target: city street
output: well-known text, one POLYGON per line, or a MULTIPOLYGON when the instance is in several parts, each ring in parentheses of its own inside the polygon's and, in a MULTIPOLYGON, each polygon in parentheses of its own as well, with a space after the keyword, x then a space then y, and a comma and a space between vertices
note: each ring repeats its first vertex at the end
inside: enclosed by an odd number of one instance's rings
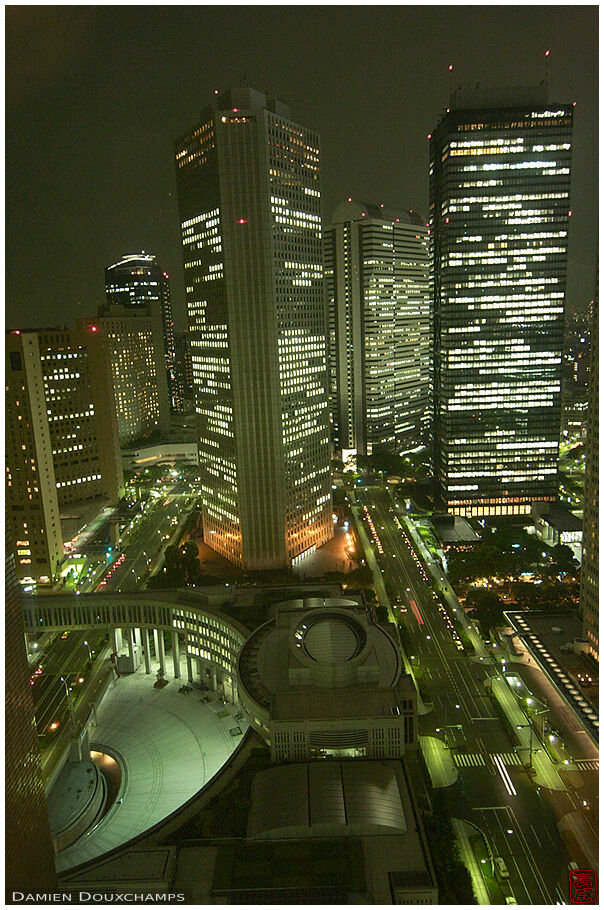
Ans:
POLYGON ((131 591, 144 586, 152 570, 157 566, 160 550, 166 546, 174 533, 180 521, 186 517, 190 511, 192 504, 185 510, 185 502, 191 499, 191 493, 184 490, 183 483, 168 488, 156 502, 149 505, 145 513, 133 521, 133 528, 124 530, 122 550, 112 550, 104 571, 93 573, 78 589, 79 593, 88 593, 93 590, 99 590, 104 592, 117 591, 131 591))
POLYGON ((536 787, 523 766, 528 757, 512 736, 485 688, 485 681, 497 672, 484 647, 471 658, 456 643, 447 618, 457 620, 449 600, 443 613, 411 539, 402 530, 393 501, 387 491, 372 487, 355 491, 360 505, 359 514, 367 507, 382 550, 379 560, 384 577, 395 585, 400 603, 390 611, 402 628, 410 649, 409 657, 425 703, 434 708, 419 718, 419 731, 422 736, 446 739, 459 775, 457 782, 442 790, 453 817, 464 817, 484 831, 493 854, 503 858, 510 872, 507 888, 518 903, 556 903, 556 887, 567 888, 567 867, 570 860, 557 829, 557 816, 564 813, 560 802, 572 800, 565 792, 554 794, 556 812, 550 801, 550 791, 536 787))
POLYGON ((64 726, 70 724, 67 690, 72 689, 72 703, 75 707, 79 702, 79 693, 84 690, 86 683, 90 676, 92 668, 104 646, 104 632, 90 630, 86 632, 76 631, 57 634, 52 642, 48 644, 41 656, 40 664, 41 670, 32 673, 32 686, 37 732, 43 739, 41 744, 43 749, 50 745, 55 737, 64 726))

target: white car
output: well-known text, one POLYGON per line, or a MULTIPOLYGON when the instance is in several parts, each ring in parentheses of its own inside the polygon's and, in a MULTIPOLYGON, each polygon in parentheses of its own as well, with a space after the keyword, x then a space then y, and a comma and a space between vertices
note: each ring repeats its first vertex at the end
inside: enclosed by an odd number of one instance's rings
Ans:
POLYGON ((501 880, 509 879, 509 872, 503 858, 499 857, 495 857, 493 861, 495 877, 501 880))

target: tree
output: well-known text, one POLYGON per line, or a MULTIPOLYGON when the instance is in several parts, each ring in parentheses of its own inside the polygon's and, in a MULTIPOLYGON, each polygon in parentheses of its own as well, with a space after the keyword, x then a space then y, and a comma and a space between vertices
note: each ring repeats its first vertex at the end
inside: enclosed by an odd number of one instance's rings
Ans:
POLYGON ((470 588, 466 598, 466 605, 474 608, 476 612, 477 618, 484 632, 487 633, 490 628, 500 625, 503 621, 503 612, 504 606, 503 602, 499 596, 495 591, 483 588, 470 588))
POLYGON ((570 547, 562 544, 558 544, 551 549, 550 554, 552 562, 556 569, 556 574, 576 574, 578 564, 570 547))

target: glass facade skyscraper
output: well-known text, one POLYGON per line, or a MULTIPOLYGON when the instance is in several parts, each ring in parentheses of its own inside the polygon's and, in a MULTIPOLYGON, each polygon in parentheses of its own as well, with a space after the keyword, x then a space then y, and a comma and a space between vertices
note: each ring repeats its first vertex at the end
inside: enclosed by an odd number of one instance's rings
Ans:
POLYGON ((573 105, 548 103, 543 87, 532 89, 456 93, 430 140, 430 235, 433 270, 434 457, 438 496, 451 511, 470 516, 528 514, 532 501, 556 501, 561 408, 561 381, 568 236, 573 105))
POLYGON ((329 320, 330 372, 330 394, 334 442, 336 449, 367 454, 381 450, 409 451, 426 441, 429 403, 429 266, 426 224, 417 213, 349 200, 338 206, 324 240, 326 288, 329 320))
POLYGON ((168 386, 172 407, 178 409, 179 403, 174 400, 177 393, 174 375, 175 353, 174 328, 171 305, 169 275, 158 266, 156 256, 143 253, 125 256, 116 263, 105 268, 105 285, 107 301, 112 306, 134 307, 145 305, 149 308, 149 312, 161 318, 168 386))
POLYGON ((193 375, 198 423, 204 538, 220 554, 249 570, 292 565, 333 535, 329 457, 326 351, 326 316, 323 292, 318 135, 291 121, 288 107, 248 87, 224 92, 203 110, 198 125, 176 143, 176 166, 193 375))

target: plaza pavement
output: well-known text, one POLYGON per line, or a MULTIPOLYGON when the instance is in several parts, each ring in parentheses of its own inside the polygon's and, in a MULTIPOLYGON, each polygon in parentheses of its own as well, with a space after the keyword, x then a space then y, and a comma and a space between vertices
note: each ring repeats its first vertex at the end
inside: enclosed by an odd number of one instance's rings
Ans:
POLYGON ((111 686, 97 711, 97 725, 90 733, 90 748, 119 756, 122 769, 122 780, 117 799, 96 828, 56 856, 56 870, 61 871, 97 857, 147 830, 178 808, 202 788, 222 766, 241 741, 248 727, 247 720, 234 717, 241 711, 236 705, 219 703, 217 693, 205 693, 211 699, 207 705, 201 702, 202 693, 197 688, 185 695, 177 691, 186 681, 186 663, 183 659, 180 681, 169 676, 169 684, 161 689, 154 688, 158 665, 152 663, 150 675, 146 675, 142 666, 135 674, 124 675, 111 686), (230 731, 237 728, 242 732, 233 735, 230 731))

